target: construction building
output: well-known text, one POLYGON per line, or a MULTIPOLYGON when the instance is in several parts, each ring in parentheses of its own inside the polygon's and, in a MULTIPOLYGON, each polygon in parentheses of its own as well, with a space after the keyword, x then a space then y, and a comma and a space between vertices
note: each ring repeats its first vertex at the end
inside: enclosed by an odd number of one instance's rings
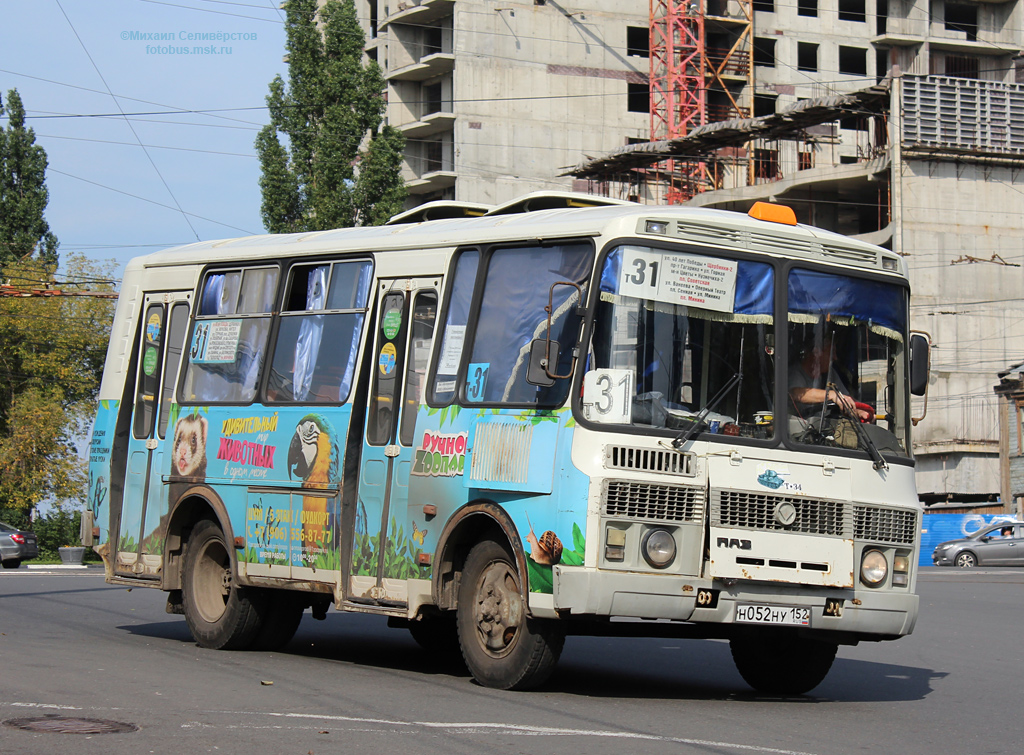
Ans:
POLYGON ((567 4, 553 0, 517 0, 512 2, 443 0, 356 0, 357 14, 366 22, 367 54, 381 65, 387 81, 387 120, 405 135, 407 142, 403 172, 410 195, 409 206, 445 199, 492 204, 505 202, 532 191, 572 189, 574 180, 557 175, 589 155, 599 155, 631 142, 649 139, 648 38, 648 8, 646 0, 629 0, 619 3, 589 0, 567 4))
MULTIPOLYGON (((730 100, 752 108, 751 117, 715 121, 706 101, 704 113, 687 110, 659 118, 690 125, 649 144, 626 147, 580 164, 570 175, 590 181, 594 192, 649 201, 684 201, 695 205, 745 211, 757 200, 780 201, 794 208, 800 220, 893 249, 907 258, 914 292, 910 325, 932 336, 932 379, 926 404, 918 401, 915 439, 918 491, 926 503, 1000 501, 1010 511, 1020 493, 1008 483, 1008 414, 993 389, 1000 373, 1024 354, 1024 87, 1021 82, 1024 17, 1021 2, 868 2, 849 0, 795 0, 793 4, 760 0, 753 3, 751 87, 736 87, 739 77, 724 82, 708 61, 709 29, 719 20, 703 17, 703 42, 695 46, 685 34, 675 56, 698 61, 689 72, 704 83, 707 98, 731 82, 730 100)), ((727 17, 743 16, 744 3, 734 2, 723 11, 727 17)), ((678 23, 696 26, 692 14, 678 23)), ((652 81, 665 76, 652 68, 652 81)))
POLYGON ((540 189, 571 189, 648 203, 684 203, 745 211, 758 199, 792 205, 801 221, 880 244, 906 256, 914 285, 911 325, 932 335, 932 383, 915 436, 919 489, 926 502, 995 500, 1001 497, 999 399, 993 390, 999 372, 1024 357, 1024 19, 1024 0, 993 2, 930 0, 656 0, 615 4, 591 0, 578 3, 441 0, 356 2, 367 23, 368 53, 382 65, 388 82, 388 120, 407 135, 405 171, 413 205, 437 199, 494 204, 540 189))

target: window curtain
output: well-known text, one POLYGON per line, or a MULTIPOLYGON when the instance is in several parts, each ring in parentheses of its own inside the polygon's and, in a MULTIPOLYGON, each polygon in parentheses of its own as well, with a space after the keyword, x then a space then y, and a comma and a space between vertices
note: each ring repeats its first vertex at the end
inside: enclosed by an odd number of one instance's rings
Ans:
POLYGON ((831 322, 845 325, 866 324, 871 331, 902 342, 907 326, 906 300, 904 290, 899 286, 883 282, 837 275, 808 270, 795 269, 790 272, 788 287, 788 302, 791 322, 819 322, 823 316, 831 322))
MULTIPOLYGON (((293 380, 293 398, 298 401, 306 400, 309 393, 321 343, 324 314, 304 316, 295 346, 293 380)), ((306 312, 323 310, 326 302, 328 266, 322 265, 311 270, 307 281, 306 312)))
MULTIPOLYGON (((339 389, 338 400, 345 401, 348 397, 352 382, 360 337, 365 316, 364 314, 356 315, 355 327, 353 328, 346 367, 339 389)), ((373 267, 368 263, 360 263, 359 272, 357 300, 354 307, 366 308, 372 277, 373 267)))

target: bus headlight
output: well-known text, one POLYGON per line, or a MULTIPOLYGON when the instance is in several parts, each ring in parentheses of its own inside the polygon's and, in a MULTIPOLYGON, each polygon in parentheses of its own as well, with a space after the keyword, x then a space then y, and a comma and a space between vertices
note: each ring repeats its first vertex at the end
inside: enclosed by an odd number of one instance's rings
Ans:
POLYGON ((673 536, 669 531, 662 529, 651 529, 644 534, 641 544, 641 551, 648 564, 657 569, 663 569, 670 565, 674 559, 676 552, 676 544, 673 536))
POLYGON ((880 585, 885 581, 888 573, 888 563, 883 553, 878 550, 868 550, 863 554, 861 566, 861 579, 864 584, 873 587, 880 585))
POLYGON ((909 580, 909 557, 906 555, 896 554, 893 560, 893 568, 892 583, 894 586, 907 587, 909 580))

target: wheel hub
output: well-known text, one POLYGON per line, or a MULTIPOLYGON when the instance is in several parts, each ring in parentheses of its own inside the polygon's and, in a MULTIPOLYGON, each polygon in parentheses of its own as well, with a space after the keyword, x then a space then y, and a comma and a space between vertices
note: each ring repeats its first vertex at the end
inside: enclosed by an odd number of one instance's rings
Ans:
POLYGON ((478 633, 485 648, 496 654, 507 652, 515 642, 522 619, 522 601, 514 574, 508 564, 499 562, 492 564, 485 570, 480 583, 474 617, 478 633))
POLYGON ((229 560, 226 552, 220 543, 214 541, 206 544, 199 558, 194 579, 194 594, 197 609, 204 620, 213 623, 220 619, 224 612, 232 587, 232 577, 229 560))

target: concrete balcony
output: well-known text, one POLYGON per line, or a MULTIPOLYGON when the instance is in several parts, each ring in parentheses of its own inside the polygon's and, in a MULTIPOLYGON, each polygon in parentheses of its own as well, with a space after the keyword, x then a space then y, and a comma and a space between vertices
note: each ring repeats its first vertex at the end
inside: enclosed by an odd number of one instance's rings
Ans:
POLYGON ((413 195, 430 194, 454 186, 456 182, 456 172, 449 170, 436 170, 425 172, 418 176, 412 173, 402 172, 408 192, 413 195))
POLYGON ((395 5, 393 12, 380 22, 381 30, 393 23, 399 23, 421 25, 429 24, 451 14, 455 4, 455 0, 422 0, 418 3, 411 0, 403 0, 395 5))
POLYGON ((890 17, 886 19, 884 32, 871 38, 872 44, 887 46, 910 46, 923 43, 928 35, 929 27, 927 19, 911 19, 890 17))
POLYGON ((1016 55, 1020 53, 1020 46, 1007 42, 982 40, 970 41, 965 39, 963 34, 950 33, 950 36, 932 36, 927 39, 932 50, 940 50, 961 53, 981 57, 988 57, 1010 55, 1016 55))
POLYGON ((396 126, 407 139, 418 139, 453 130, 456 117, 452 112, 436 112, 425 116, 420 120, 396 126))
POLYGON ((398 80, 405 81, 423 81, 453 71, 454 67, 455 57, 452 53, 439 52, 425 56, 415 63, 394 70, 387 73, 386 77, 388 81, 398 80))

